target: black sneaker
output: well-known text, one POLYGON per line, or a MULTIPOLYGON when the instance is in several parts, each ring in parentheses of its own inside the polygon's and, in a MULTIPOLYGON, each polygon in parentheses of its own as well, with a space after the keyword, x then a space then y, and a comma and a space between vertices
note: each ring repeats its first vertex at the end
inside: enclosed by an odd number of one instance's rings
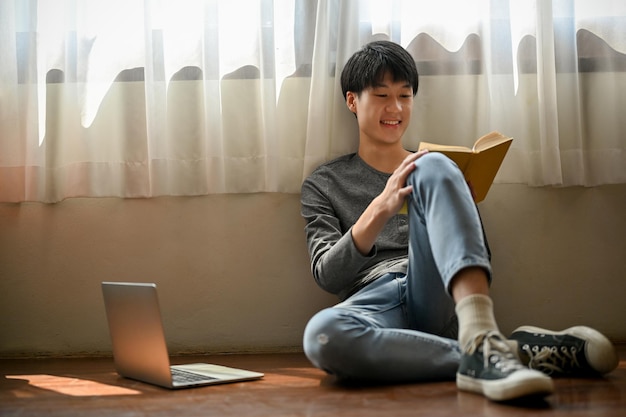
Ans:
POLYGON ((526 368, 518 359, 511 346, 499 332, 489 332, 477 336, 465 350, 462 356, 459 369, 456 378, 457 387, 461 390, 479 393, 494 401, 506 401, 528 396, 544 396, 552 393, 554 388, 552 379, 539 371, 526 368))
POLYGON ((596 376, 605 374, 612 371, 618 366, 619 358, 611 342, 599 332, 586 326, 576 326, 557 332, 530 326, 522 326, 515 330, 511 335, 509 339, 517 341, 519 345, 518 353, 522 362, 530 368, 538 370, 552 376, 596 376))

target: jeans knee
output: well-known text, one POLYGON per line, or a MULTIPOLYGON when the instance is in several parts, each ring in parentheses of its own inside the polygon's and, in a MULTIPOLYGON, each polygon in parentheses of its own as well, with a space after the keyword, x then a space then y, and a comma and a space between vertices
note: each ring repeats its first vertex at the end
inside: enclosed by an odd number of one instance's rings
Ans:
POLYGON ((418 159, 415 163, 416 168, 412 171, 406 182, 411 185, 417 190, 425 191, 431 189, 458 189, 459 185, 466 187, 464 176, 456 164, 450 159, 444 155, 438 152, 432 152, 426 154, 418 159))
POLYGON ((308 359, 317 367, 324 369, 325 360, 324 359, 328 350, 328 344, 331 336, 334 336, 336 323, 336 315, 332 309, 326 309, 317 313, 310 319, 305 328, 303 340, 303 346, 304 352, 308 359))
POLYGON ((412 177, 416 175, 425 179, 437 179, 444 178, 447 176, 459 177, 460 171, 457 165, 450 159, 440 152, 430 152, 418 159, 415 163, 416 167, 411 176, 412 177))
POLYGON ((328 373, 343 377, 348 376, 349 372, 345 369, 350 361, 346 355, 350 355, 351 347, 355 346, 350 342, 354 335, 352 330, 362 326, 353 320, 346 314, 339 309, 333 308, 329 308, 319 312, 311 318, 304 331, 303 344, 304 353, 312 364, 328 373))

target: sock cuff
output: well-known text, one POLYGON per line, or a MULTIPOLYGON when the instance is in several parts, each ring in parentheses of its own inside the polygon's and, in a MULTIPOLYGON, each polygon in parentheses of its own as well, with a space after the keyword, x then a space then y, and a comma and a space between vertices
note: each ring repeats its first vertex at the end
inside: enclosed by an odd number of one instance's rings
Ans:
POLYGON ((489 308, 491 311, 493 308, 493 301, 489 296, 481 294, 472 294, 474 295, 467 296, 462 299, 456 304, 455 308, 457 315, 463 310, 470 308, 489 308))
POLYGON ((498 331, 498 327, 494 316, 493 307, 493 303, 490 297, 480 294, 474 294, 463 298, 456 304, 456 312, 459 323, 459 331, 458 340, 463 350, 471 341, 475 337, 480 334, 489 331, 498 331))

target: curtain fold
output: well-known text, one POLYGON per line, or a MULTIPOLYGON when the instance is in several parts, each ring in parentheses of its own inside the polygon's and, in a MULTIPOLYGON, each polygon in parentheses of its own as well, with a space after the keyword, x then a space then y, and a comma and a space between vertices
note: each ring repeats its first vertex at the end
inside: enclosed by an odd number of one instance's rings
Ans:
POLYGON ((0 202, 40 201, 49 203, 76 196, 151 197, 165 195, 200 195, 213 193, 298 192, 302 181, 318 164, 357 148, 357 126, 343 101, 338 76, 349 55, 373 39, 389 39, 406 47, 416 60, 421 79, 412 122, 405 137, 405 147, 414 149, 421 140, 466 146, 493 129, 516 138, 495 181, 540 186, 590 186, 626 182, 626 118, 622 117, 626 94, 626 3, 606 0, 444 0, 435 3, 422 0, 230 0, 226 2, 215 0, 7 0, 0 2, 0 202))

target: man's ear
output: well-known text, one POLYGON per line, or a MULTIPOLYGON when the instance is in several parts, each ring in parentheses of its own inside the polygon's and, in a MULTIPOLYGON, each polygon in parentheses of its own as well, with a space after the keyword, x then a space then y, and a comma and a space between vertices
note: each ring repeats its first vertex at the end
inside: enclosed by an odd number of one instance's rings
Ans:
POLYGON ((350 91, 349 90, 346 94, 346 104, 349 110, 355 114, 356 114, 357 109, 356 108, 357 94, 350 91))

